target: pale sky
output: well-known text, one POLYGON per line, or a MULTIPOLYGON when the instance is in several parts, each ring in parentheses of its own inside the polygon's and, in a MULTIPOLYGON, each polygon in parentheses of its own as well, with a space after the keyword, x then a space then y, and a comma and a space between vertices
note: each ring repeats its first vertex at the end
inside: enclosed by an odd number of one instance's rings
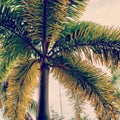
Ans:
POLYGON ((82 19, 91 21, 104 25, 117 26, 115 27, 120 26, 120 0, 90 0, 90 2, 89 2, 86 10, 83 15, 82 19))
MULTIPOLYGON (((81 19, 83 20, 90 21, 98 23, 102 25, 108 25, 117 27, 120 26, 120 0, 90 0, 90 3, 89 1, 88 6, 81 19)), ((49 92, 50 97, 50 101, 49 105, 53 107, 56 111, 56 112, 60 113, 60 106, 59 102, 60 104, 59 97, 59 86, 58 82, 51 77, 50 78, 50 94, 49 92)), ((64 120, 70 120, 70 118, 74 115, 70 114, 72 113, 72 106, 70 106, 70 103, 69 103, 67 98, 64 93, 64 90, 60 91, 62 92, 62 97, 63 111, 63 115, 64 115, 66 119, 64 120)), ((94 120, 93 116, 91 112, 88 112, 89 116, 91 116, 91 120, 94 120)), ((91 110, 91 108, 88 108, 88 106, 87 107, 88 109, 87 111, 91 110)), ((3 120, 5 119, 0 119, 3 120)), ((61 89, 63 89, 62 87, 61 89)))

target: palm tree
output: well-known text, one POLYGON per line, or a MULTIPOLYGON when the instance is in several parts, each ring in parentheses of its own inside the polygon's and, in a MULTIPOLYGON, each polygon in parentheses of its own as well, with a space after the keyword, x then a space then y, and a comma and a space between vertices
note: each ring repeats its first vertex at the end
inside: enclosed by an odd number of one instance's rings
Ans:
POLYGON ((6 91, 4 96, 5 108, 5 115, 12 120, 24 120, 27 114, 29 116, 28 109, 32 102, 32 96, 39 83, 39 97, 38 112, 36 119, 39 120, 49 120, 48 97, 49 75, 52 72, 62 85, 67 89, 68 95, 72 100, 76 99, 72 96, 77 96, 77 99, 85 99, 89 100, 95 109, 97 116, 98 114, 99 119, 104 120, 110 118, 114 120, 117 120, 117 113, 119 106, 119 98, 115 94, 116 89, 110 82, 111 78, 100 69, 95 66, 94 63, 96 61, 103 64, 105 66, 110 66, 112 69, 116 67, 119 62, 120 58, 120 30, 104 26, 99 25, 91 22, 79 21, 80 17, 86 6, 88 0, 1 0, 0 3, 0 71, 1 87, 3 82, 7 81, 6 91))

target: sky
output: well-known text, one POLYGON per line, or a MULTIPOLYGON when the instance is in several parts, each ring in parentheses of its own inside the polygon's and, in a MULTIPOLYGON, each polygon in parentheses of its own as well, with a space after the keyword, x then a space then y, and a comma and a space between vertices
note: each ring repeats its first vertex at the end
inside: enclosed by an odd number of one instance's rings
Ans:
MULTIPOLYGON (((114 28, 120 27, 120 0, 90 0, 90 2, 88 2, 88 6, 87 6, 86 10, 83 15, 80 19, 81 20, 91 21, 102 25, 112 26, 116 27, 114 28)), ((59 84, 54 78, 50 77, 50 106, 52 106, 55 110, 57 112, 60 114, 60 105, 59 88, 59 84)), ((64 87, 63 89, 61 85, 62 98, 63 114, 65 116, 65 120, 70 120, 70 117, 71 119, 73 115, 72 112, 72 106, 70 102, 68 102, 68 98, 66 97, 64 87)), ((87 104, 85 107, 86 110, 85 110, 89 116, 89 119, 94 120, 96 120, 95 117, 93 110, 90 105, 87 104)))
POLYGON ((82 17, 83 21, 84 20, 92 21, 103 25, 108 25, 117 27, 120 26, 120 0, 90 0, 90 2, 88 2, 88 4, 87 8, 82 17))
MULTIPOLYGON (((86 10, 80 20, 92 21, 93 22, 98 23, 102 25, 107 25, 111 26, 118 27, 120 26, 120 0, 90 0, 86 9, 86 10)), ((49 92, 50 97, 49 100, 50 100, 49 104, 57 113, 61 114, 60 111, 60 105, 59 88, 59 84, 51 75, 50 77, 50 94, 49 92)), ((61 85, 60 89, 61 87, 62 102, 63 110, 63 114, 65 118, 65 120, 69 120, 73 117, 72 110, 72 106, 70 102, 68 102, 68 98, 66 97, 64 88, 61 85)), ((86 105, 85 108, 88 115, 91 120, 95 120, 92 108, 88 105, 86 105)), ((5 120, 2 118, 0 118, 0 120, 5 120)))

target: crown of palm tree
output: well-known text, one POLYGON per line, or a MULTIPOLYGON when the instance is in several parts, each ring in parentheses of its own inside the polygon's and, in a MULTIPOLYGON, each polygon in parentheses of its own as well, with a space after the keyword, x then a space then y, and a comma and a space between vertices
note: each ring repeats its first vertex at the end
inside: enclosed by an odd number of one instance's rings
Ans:
MULTIPOLYGON (((94 107, 96 112, 99 119, 104 120, 110 118, 114 120, 118 120, 119 101, 119 97, 115 96, 116 88, 110 82, 111 78, 100 69, 95 66, 94 62, 108 66, 113 70, 118 66, 120 58, 120 30, 109 27, 103 26, 90 22, 80 21, 80 17, 84 10, 87 4, 88 0, 5 0, 1 0, 0 3, 0 71, 1 89, 1 93, 4 97, 2 98, 5 103, 5 115, 12 120, 22 120, 27 119, 26 116, 30 116, 28 112, 33 105, 33 100, 32 96, 38 83, 38 77, 40 80, 40 87, 41 86, 43 78, 47 80, 46 73, 46 69, 50 68, 50 70, 54 75, 66 89, 68 94, 69 98, 75 101, 73 106, 76 113, 76 119, 80 120, 80 110, 82 110, 78 107, 82 103, 78 101, 88 99, 94 107)), ((43 120, 48 120, 46 119, 40 119, 43 120)))

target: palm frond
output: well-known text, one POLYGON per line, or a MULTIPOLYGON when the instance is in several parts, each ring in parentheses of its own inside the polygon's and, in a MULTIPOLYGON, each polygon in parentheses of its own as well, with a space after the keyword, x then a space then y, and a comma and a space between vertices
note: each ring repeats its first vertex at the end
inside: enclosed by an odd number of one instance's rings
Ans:
POLYGON ((89 101, 91 102, 91 103, 94 107, 98 116, 103 120, 107 119, 109 117, 113 119, 113 120, 117 120, 117 115, 116 117, 119 103, 118 105, 118 103, 119 99, 115 96, 115 89, 110 82, 110 77, 102 72, 100 71, 102 70, 96 69, 96 68, 85 61, 85 62, 76 61, 76 57, 75 59, 68 59, 70 56, 66 58, 62 57, 62 59, 59 57, 56 59, 58 64, 54 67, 53 72, 55 75, 57 79, 59 79, 66 89, 74 91, 74 93, 76 93, 81 97, 85 98, 89 101))
POLYGON ((38 107, 38 103, 34 100, 32 100, 30 106, 29 107, 29 111, 31 111, 36 114, 37 114, 38 107))
POLYGON ((87 5, 87 2, 90 0, 69 0, 70 4, 69 3, 68 15, 70 20, 73 19, 71 20, 75 20, 78 21, 76 20, 80 21, 79 20, 87 5))
POLYGON ((26 25, 26 21, 25 23, 22 16, 21 17, 21 12, 19 10, 15 10, 9 7, 6 7, 3 3, 3 6, 1 3, 0 8, 0 29, 2 29, 4 28, 5 30, 3 31, 1 30, 0 31, 2 35, 3 33, 6 37, 7 35, 8 34, 4 34, 4 32, 6 29, 8 32, 8 33, 12 32, 10 33, 14 34, 14 38, 16 36, 18 38, 25 42, 27 43, 25 44, 29 44, 30 48, 34 50, 37 54, 39 54, 40 57, 41 55, 41 54, 35 47, 32 43, 30 38, 27 37, 26 25))
POLYGON ((118 68, 115 72, 114 70, 114 73, 112 75, 112 79, 111 83, 115 85, 117 85, 118 81, 119 83, 120 77, 120 72, 118 68))
POLYGON ((38 39, 42 41, 47 41, 49 44, 50 40, 56 40, 60 32, 63 28, 63 24, 66 20, 67 9, 68 1, 66 0, 55 0, 57 1, 52 0, 42 1, 37 0, 31 1, 33 0, 28 1, 24 0, 24 11, 23 15, 25 20, 28 24, 27 26, 28 36, 34 40, 38 39))
POLYGON ((61 36, 60 40, 56 41, 56 42, 52 51, 51 50, 51 54, 53 51, 53 55, 54 53, 58 53, 61 51, 66 51, 71 52, 79 48, 80 50, 81 48, 80 54, 83 52, 86 57, 90 59, 94 58, 99 60, 103 63, 108 65, 110 64, 117 65, 119 60, 120 60, 120 39, 120 29, 118 28, 116 29, 112 27, 101 26, 97 24, 89 22, 82 22, 76 23, 78 24, 71 22, 73 23, 68 24, 65 29, 62 35, 61 36), (91 53, 92 51, 92 55, 91 53), (56 52, 57 51, 59 52, 56 52))
POLYGON ((28 114, 26 115, 25 120, 33 120, 32 115, 31 117, 30 113, 26 113, 28 114))
POLYGON ((5 97, 3 85, 4 84, 0 83, 0 110, 4 109, 4 105, 6 105, 4 103, 5 97))
POLYGON ((17 3, 21 2, 21 0, 1 0, 0 3, 1 4, 5 4, 6 6, 17 5, 17 3))
POLYGON ((77 1, 69 0, 47 0, 41 1, 37 0, 31 1, 33 0, 24 0, 23 5, 24 3, 24 7, 23 14, 25 20, 28 24, 27 25, 28 36, 33 40, 39 39, 40 40, 45 42, 46 41, 49 47, 49 43, 51 42, 51 46, 54 42, 54 41, 58 39, 59 35, 63 29, 64 27, 64 25, 71 16, 72 19, 79 16, 76 16, 81 13, 86 5, 86 1, 88 0, 75 0, 77 1))
POLYGON ((0 82, 1 82, 5 79, 6 75, 8 72, 9 66, 7 66, 7 62, 6 61, 2 61, 2 63, 0 63, 0 74, 1 72, 0 77, 0 82))
POLYGON ((23 0, 1 0, 0 3, 0 5, 3 5, 9 7, 13 10, 13 9, 17 11, 17 12, 20 11, 21 11, 21 7, 22 7, 20 4, 20 2, 23 0))
POLYGON ((0 42, 2 47, 2 52, 0 54, 1 58, 5 59, 8 63, 11 61, 15 60, 17 57, 24 57, 22 56, 29 58, 30 58, 32 53, 34 53, 34 52, 29 45, 30 44, 24 41, 24 40, 19 38, 12 34, 8 34, 10 35, 6 35, 0 42))
POLYGON ((42 25, 42 21, 43 23, 42 18, 43 11, 42 0, 41 2, 38 0, 31 1, 33 0, 31 0, 27 1, 29 0, 24 0, 23 3, 24 7, 23 5, 23 15, 21 15, 25 18, 24 19, 27 23, 27 28, 28 36, 33 40, 39 39, 40 40, 42 39, 42 35, 40 34, 43 34, 42 29, 43 31, 42 25))
POLYGON ((20 12, 4 5, 5 4, 1 4, 0 7, 0 26, 1 26, 6 29, 12 32, 18 36, 20 36, 24 35, 24 37, 26 33, 25 32, 25 22, 24 24, 23 19, 20 12))
POLYGON ((82 120, 82 115, 81 115, 83 112, 84 100, 86 100, 82 98, 73 91, 71 89, 71 93, 70 90, 68 90, 67 93, 68 97, 69 95, 70 102, 71 102, 73 106, 73 110, 75 115, 75 118, 78 120, 82 120))
POLYGON ((32 100, 32 94, 34 93, 34 89, 38 83, 37 78, 39 74, 39 66, 40 68, 38 61, 33 60, 29 60, 31 61, 21 59, 20 61, 14 69, 12 69, 10 75, 9 74, 8 87, 6 93, 6 98, 5 105, 6 110, 5 111, 6 116, 13 120, 24 120, 25 118, 25 116, 28 110, 32 100))
POLYGON ((0 40, 1 47, 0 50, 1 48, 0 53, 0 72, 1 72, 0 76, 0 80, 5 80, 5 77, 7 73, 10 69, 10 65, 12 68, 12 65, 16 59, 17 60, 20 56, 21 58, 23 57, 30 58, 32 53, 34 56, 34 52, 29 45, 30 44, 26 42, 22 39, 21 39, 10 33, 8 33, 4 36, 3 34, 3 36, 0 40))

